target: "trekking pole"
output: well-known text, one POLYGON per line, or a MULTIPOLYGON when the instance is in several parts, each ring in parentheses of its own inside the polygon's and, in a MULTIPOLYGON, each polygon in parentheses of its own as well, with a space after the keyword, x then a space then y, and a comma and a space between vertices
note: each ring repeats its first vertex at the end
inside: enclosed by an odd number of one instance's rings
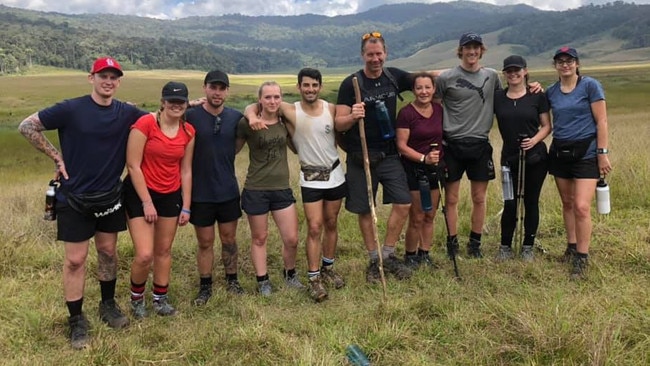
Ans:
POLYGON ((525 167, 526 151, 520 147, 519 152, 518 172, 517 179, 517 197, 516 220, 516 228, 515 243, 517 246, 518 252, 520 255, 523 248, 524 232, 524 221, 525 207, 524 203, 525 183, 525 167))
MULTIPOLYGON (((442 174, 438 171, 439 167, 437 163, 434 166, 437 173, 437 182, 440 195, 439 200, 441 204, 441 211, 443 215, 447 234, 448 239, 450 235, 450 230, 445 202, 445 194, 446 172, 442 172, 442 174)), ((448 254, 451 254, 451 258, 453 265, 454 270, 455 278, 459 280, 461 279, 458 268, 456 257, 456 248, 453 243, 450 243, 447 239, 447 250, 448 254)), ((433 143, 430 145, 433 150, 438 150, 438 143, 433 143)))
MULTIPOLYGON (((365 172, 368 199, 373 223, 372 227, 373 233, 373 239, 376 245, 379 254, 378 259, 379 269, 383 292, 384 301, 386 298, 386 283, 383 265, 382 250, 382 246, 379 241, 377 225, 377 219, 374 201, 370 168, 367 143, 365 129, 365 122, 363 118, 361 118, 358 123, 362 148, 364 172, 365 172)), ((362 101, 358 80, 355 75, 352 80, 355 94, 356 103, 361 103, 362 101)))

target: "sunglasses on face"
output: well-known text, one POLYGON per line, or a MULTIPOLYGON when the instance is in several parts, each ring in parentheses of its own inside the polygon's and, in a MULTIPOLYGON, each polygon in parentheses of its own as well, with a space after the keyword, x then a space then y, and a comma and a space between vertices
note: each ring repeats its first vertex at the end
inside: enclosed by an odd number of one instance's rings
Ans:
POLYGON ((362 36, 362 40, 364 41, 372 37, 375 38, 382 38, 382 34, 378 32, 370 32, 372 33, 367 33, 362 36))
POLYGON ((556 65, 565 66, 571 66, 575 64, 575 59, 559 59, 555 61, 556 65))
POLYGON ((214 123, 213 134, 217 135, 220 131, 222 122, 220 117, 218 116, 215 117, 214 123))

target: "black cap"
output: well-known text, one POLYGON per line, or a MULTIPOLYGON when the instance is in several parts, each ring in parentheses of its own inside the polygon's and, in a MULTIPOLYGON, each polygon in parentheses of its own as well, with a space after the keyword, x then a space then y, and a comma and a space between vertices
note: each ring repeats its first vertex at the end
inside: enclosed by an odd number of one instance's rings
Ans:
POLYGON ((526 68, 527 66, 526 60, 521 56, 517 55, 513 55, 509 56, 503 60, 503 68, 502 70, 504 71, 509 68, 513 67, 520 68, 526 68))
POLYGON ((225 85, 227 87, 229 87, 229 79, 227 74, 226 73, 219 70, 212 70, 206 74, 204 81, 204 85, 215 83, 221 83, 225 85))
POLYGON ((167 101, 172 100, 180 100, 188 102, 188 91, 187 86, 183 83, 170 81, 163 87, 162 92, 162 99, 167 101))
POLYGON ((576 49, 567 46, 563 46, 556 51, 554 56, 553 58, 554 60, 558 58, 559 56, 563 55, 567 55, 573 58, 578 59, 578 54, 576 49))
POLYGON ((473 32, 469 32, 463 34, 460 39, 459 44, 461 47, 473 42, 478 43, 482 45, 483 43, 481 36, 478 34, 473 32))

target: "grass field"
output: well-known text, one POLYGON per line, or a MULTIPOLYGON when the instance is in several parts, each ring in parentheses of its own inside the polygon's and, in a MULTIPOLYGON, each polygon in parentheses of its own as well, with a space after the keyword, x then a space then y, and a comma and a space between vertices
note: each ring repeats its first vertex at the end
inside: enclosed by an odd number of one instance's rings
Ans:
MULTIPOLYGON (((650 221, 650 158, 646 140, 650 134, 650 109, 646 101, 650 91, 650 66, 583 69, 582 74, 596 76, 606 88, 610 129, 612 214, 603 217, 593 213, 594 225, 589 279, 578 282, 569 281, 567 266, 557 261, 565 246, 559 199, 551 177, 546 180, 541 201, 540 243, 550 251, 529 265, 516 260, 501 264, 493 259, 499 244, 498 213, 501 205, 499 184, 491 183, 488 194, 488 217, 484 239, 486 258, 480 260, 458 259, 463 282, 454 281, 451 265, 443 256, 444 222, 437 215, 433 256, 440 268, 430 272, 418 271, 411 280, 399 282, 389 277, 387 298, 383 301, 381 287, 366 285, 364 273, 367 262, 355 216, 341 212, 337 269, 346 275, 347 287, 331 291, 328 301, 316 305, 304 294, 280 288, 282 264, 278 234, 273 228, 269 240, 269 273, 278 291, 268 299, 256 296, 247 222, 243 218, 239 225, 240 279, 248 294, 237 298, 223 291, 223 268, 217 259, 215 294, 206 307, 196 308, 191 305, 198 283, 195 262, 195 240, 191 227, 180 228, 174 246, 170 297, 181 313, 173 318, 150 317, 118 332, 105 327, 96 316, 100 291, 94 274, 96 255, 90 252, 84 309, 92 323, 92 345, 85 351, 71 351, 66 337, 67 315, 61 289, 62 245, 55 241, 55 224, 41 220, 45 188, 52 174, 52 163, 34 149, 17 133, 16 126, 24 117, 59 100, 90 92, 83 73, 52 73, 0 79, 0 204, 6 216, 0 230, 0 365, 186 365, 345 365, 345 346, 358 343, 375 365, 650 365, 650 221)), ((200 96, 203 72, 128 72, 118 93, 119 99, 133 101, 147 109, 156 109, 161 86, 170 79, 187 82, 192 97, 200 96)), ((294 76, 232 76, 231 105, 239 109, 250 101, 262 80, 277 79, 290 94, 285 98, 295 100, 294 76)), ((128 309, 128 272, 134 249, 126 232, 119 237, 118 302, 128 309)), ((469 227, 469 196, 466 182, 462 186, 459 229, 464 247, 469 227)), ((305 226, 300 204, 301 238, 298 272, 306 279, 304 248, 305 226)), ((327 76, 325 97, 334 102, 338 84, 344 75, 327 76)), ((531 70, 532 78, 547 86, 556 78, 550 70, 531 70)), ((237 158, 237 174, 242 183, 248 161, 246 151, 237 158)), ((378 207, 380 237, 384 230, 387 207, 378 207)), ((292 184, 297 189, 297 159, 291 156, 292 184)), ((497 152, 500 144, 496 129, 491 136, 497 152)), ((397 249, 403 255, 403 243, 397 249)))

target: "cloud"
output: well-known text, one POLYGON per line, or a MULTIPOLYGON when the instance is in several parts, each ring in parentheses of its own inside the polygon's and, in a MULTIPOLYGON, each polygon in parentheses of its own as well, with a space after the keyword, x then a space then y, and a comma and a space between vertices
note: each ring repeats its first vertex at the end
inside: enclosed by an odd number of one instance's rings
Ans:
MULTIPOLYGON (((68 0, 62 1, 40 0, 0 0, 0 4, 8 6, 43 11, 50 11, 70 14, 91 13, 107 13, 133 15, 160 18, 179 18, 191 16, 238 14, 255 16, 264 15, 270 15, 289 16, 309 13, 330 16, 351 14, 365 11, 383 4, 392 4, 410 2, 430 3, 441 2, 440 0, 311 0, 193 0, 144 0, 140 1, 128 0, 104 0, 99 2, 95 0, 68 0)), ((480 0, 484 2, 497 5, 527 4, 543 10, 563 10, 579 7, 586 4, 605 4, 609 0, 480 0)), ((650 0, 638 0, 635 4, 649 4, 650 0)))

